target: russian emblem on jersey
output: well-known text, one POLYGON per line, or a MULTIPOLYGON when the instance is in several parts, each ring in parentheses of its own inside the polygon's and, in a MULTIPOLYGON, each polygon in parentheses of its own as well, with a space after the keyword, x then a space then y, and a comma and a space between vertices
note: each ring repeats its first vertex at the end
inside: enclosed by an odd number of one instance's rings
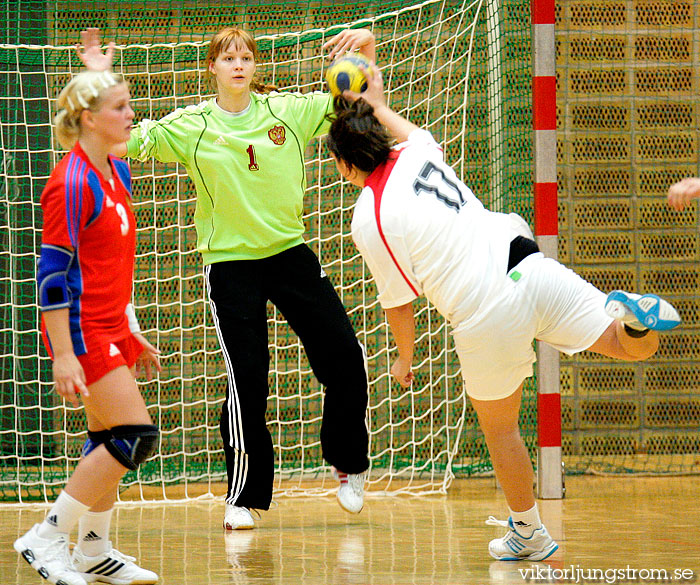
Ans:
POLYGON ((268 131, 268 135, 270 139, 273 143, 277 145, 281 145, 285 143, 286 139, 286 135, 285 128, 280 125, 275 125, 268 131))

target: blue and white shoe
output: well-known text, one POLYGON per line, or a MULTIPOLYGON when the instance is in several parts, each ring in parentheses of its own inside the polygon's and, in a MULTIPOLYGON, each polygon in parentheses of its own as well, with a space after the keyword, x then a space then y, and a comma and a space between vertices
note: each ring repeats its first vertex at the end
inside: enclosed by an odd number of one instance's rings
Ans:
POLYGON ((518 561, 522 560, 539 561, 546 559, 558 549, 558 544, 551 538, 543 524, 539 529, 535 529, 529 538, 517 533, 510 516, 507 521, 501 521, 491 515, 485 524, 505 527, 509 530, 503 537, 492 540, 489 544, 489 552, 493 558, 503 561, 518 561))
POLYGON ((631 327, 638 330, 648 329, 662 331, 673 329, 680 324, 680 318, 675 308, 669 303, 655 294, 647 294, 641 295, 617 290, 610 293, 607 297, 605 305, 606 313, 613 318, 621 321, 631 327))

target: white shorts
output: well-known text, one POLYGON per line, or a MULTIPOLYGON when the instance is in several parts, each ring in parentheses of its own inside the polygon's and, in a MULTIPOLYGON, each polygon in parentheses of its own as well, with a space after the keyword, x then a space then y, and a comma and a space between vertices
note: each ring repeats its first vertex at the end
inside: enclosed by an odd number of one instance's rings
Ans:
POLYGON ((558 350, 570 355, 587 349, 602 335, 614 320, 605 313, 604 307, 606 295, 571 270, 554 260, 544 257, 541 252, 526 257, 514 270, 522 275, 516 282, 507 276, 500 293, 483 306, 478 313, 464 322, 457 324, 452 332, 463 373, 467 395, 478 400, 497 400, 510 396, 526 378, 532 375, 535 354, 532 343, 534 339, 546 342, 558 350))

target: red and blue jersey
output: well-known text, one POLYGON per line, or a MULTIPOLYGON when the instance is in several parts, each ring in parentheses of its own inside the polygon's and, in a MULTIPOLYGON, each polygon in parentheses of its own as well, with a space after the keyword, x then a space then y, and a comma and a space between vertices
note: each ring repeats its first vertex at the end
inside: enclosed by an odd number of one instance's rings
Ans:
MULTIPOLYGON (((76 145, 54 169, 42 193, 41 204, 44 215, 42 246, 71 250, 72 257, 66 271, 66 279, 70 298, 69 311, 70 329, 75 355, 82 355, 98 344, 120 340, 130 335, 125 309, 131 298, 133 282, 135 247, 135 220, 131 206, 131 179, 128 164, 117 157, 109 157, 113 178, 110 184, 92 164, 80 145, 76 145)), ((43 326, 48 351, 52 354, 50 342, 43 326)))

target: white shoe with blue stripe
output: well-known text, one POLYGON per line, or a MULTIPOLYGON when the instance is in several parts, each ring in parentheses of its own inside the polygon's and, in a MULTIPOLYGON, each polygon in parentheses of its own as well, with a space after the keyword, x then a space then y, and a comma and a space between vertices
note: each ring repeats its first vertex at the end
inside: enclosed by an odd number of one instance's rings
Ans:
POLYGON ((606 314, 624 323, 632 328, 641 330, 646 329, 665 331, 674 328, 680 324, 680 318, 675 308, 669 303, 655 294, 647 294, 641 295, 618 290, 610 293, 607 297, 605 305, 606 314))
POLYGON ((551 538, 543 524, 539 529, 534 530, 531 536, 526 537, 518 533, 510 517, 504 522, 490 516, 486 524, 505 527, 509 530, 503 537, 492 540, 489 544, 489 552, 493 558, 503 561, 517 561, 521 560, 540 561, 550 557, 558 548, 558 544, 551 538))
POLYGON ((158 582, 158 575, 152 571, 141 568, 134 562, 136 559, 120 552, 112 547, 111 542, 108 542, 109 548, 107 552, 91 557, 86 556, 76 547, 73 552, 72 560, 75 568, 87 583, 99 582, 115 585, 149 585, 158 582))

